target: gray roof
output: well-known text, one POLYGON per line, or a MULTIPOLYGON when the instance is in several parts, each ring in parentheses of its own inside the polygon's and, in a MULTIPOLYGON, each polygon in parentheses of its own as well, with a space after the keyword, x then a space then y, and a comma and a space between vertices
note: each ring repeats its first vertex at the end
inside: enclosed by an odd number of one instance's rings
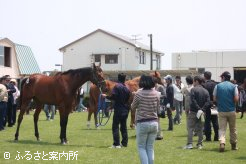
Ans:
POLYGON ((22 75, 28 75, 36 73, 41 73, 41 71, 36 60, 32 51, 30 47, 18 44, 15 44, 16 54, 18 64, 21 76, 22 75))
MULTIPOLYGON (((135 39, 132 39, 126 36, 124 36, 110 32, 100 29, 98 29, 84 36, 83 37, 76 40, 64 46, 59 49, 61 51, 68 46, 69 46, 79 41, 84 39, 93 34, 97 32, 101 32, 111 36, 122 41, 127 43, 137 48, 139 48, 150 51, 150 46, 146 45, 134 40, 135 39)), ((164 54, 164 53, 154 49, 153 48, 153 52, 160 53, 160 54, 164 54)))

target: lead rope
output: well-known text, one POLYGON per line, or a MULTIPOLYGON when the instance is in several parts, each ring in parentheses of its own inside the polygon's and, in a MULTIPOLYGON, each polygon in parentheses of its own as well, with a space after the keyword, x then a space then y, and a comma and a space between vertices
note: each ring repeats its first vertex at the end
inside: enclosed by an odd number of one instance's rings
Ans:
POLYGON ((112 109, 109 115, 108 114, 108 118, 107 121, 103 124, 102 124, 105 113, 105 112, 107 109, 106 110, 106 105, 105 98, 102 98, 102 92, 101 87, 99 87, 100 93, 98 99, 98 108, 97 112, 98 124, 97 123, 96 127, 103 126, 105 126, 108 122, 111 116, 112 112, 112 109))

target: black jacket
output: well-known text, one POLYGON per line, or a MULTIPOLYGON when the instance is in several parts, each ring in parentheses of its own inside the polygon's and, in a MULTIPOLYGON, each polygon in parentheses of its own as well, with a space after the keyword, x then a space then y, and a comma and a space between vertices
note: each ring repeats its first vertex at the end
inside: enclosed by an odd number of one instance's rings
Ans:
POLYGON ((173 104, 174 94, 174 89, 172 84, 169 84, 166 89, 166 97, 164 101, 164 105, 167 105, 169 103, 170 104, 170 108, 173 108, 173 104))
POLYGON ((197 112, 199 110, 203 110, 204 113, 205 111, 210 109, 210 97, 208 91, 200 85, 196 86, 191 89, 191 101, 190 110, 194 112, 197 112))
POLYGON ((203 85, 204 88, 208 90, 211 102, 212 100, 213 102, 213 91, 217 83, 215 81, 211 80, 209 80, 205 81, 205 83, 203 85))
POLYGON ((14 103, 14 99, 13 94, 14 92, 15 94, 16 90, 13 84, 9 83, 6 85, 6 87, 9 91, 8 92, 8 103, 14 104, 12 103, 14 103))

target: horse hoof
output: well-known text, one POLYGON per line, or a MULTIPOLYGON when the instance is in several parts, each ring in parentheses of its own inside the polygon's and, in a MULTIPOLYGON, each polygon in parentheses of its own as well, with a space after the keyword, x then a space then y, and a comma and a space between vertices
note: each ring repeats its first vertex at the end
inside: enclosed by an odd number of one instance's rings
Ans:
POLYGON ((41 139, 39 138, 37 138, 37 141, 41 141, 41 139))
POLYGON ((15 138, 14 141, 17 142, 18 142, 18 138, 15 138))

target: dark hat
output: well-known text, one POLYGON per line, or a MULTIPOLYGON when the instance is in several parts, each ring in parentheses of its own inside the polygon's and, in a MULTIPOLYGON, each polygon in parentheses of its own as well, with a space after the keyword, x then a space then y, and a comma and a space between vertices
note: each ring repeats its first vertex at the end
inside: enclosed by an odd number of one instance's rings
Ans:
POLYGON ((221 77, 231 78, 231 74, 227 71, 223 72, 220 76, 221 77))

